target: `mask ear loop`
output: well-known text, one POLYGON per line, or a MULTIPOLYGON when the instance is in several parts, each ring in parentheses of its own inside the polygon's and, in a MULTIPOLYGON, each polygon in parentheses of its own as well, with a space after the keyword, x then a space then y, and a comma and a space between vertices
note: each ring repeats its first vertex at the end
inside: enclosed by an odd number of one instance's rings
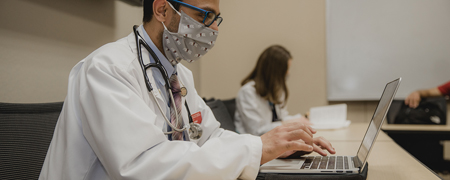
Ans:
POLYGON ((175 9, 171 3, 169 2, 168 1, 169 6, 176 12, 177 12, 178 16, 179 14, 181 18, 181 13, 175 9))
POLYGON ((161 22, 165 30, 169 31, 170 32, 167 28, 163 22, 161 22))
MULTIPOLYGON (((174 8, 173 5, 169 2, 168 1, 169 6, 181 17, 181 13, 174 8)), ((161 22, 165 30, 168 30, 166 31, 170 32, 167 28, 163 22, 161 22)))

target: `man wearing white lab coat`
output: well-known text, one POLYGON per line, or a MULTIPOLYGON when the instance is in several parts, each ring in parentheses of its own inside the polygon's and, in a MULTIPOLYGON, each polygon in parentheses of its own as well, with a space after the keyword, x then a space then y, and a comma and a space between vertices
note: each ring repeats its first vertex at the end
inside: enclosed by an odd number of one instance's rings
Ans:
MULTIPOLYGON (((104 45, 79 62, 72 70, 69 76, 68 93, 59 119, 39 179, 92 179, 96 180, 111 179, 255 179, 260 165, 272 159, 290 154, 296 150, 310 151, 314 150, 322 154, 326 154, 321 148, 325 148, 333 154, 334 151, 328 141, 318 138, 313 139, 312 134, 316 132, 309 127, 299 123, 293 123, 276 128, 260 137, 249 135, 241 135, 219 128, 220 124, 195 90, 192 74, 187 68, 180 64, 175 66, 173 71, 177 73, 181 85, 186 88, 188 93, 182 100, 182 105, 187 101, 191 115, 200 112, 202 121, 201 126, 203 134, 198 141, 169 140, 166 134, 167 126, 163 117, 167 116, 169 109, 163 105, 168 104, 164 88, 159 88, 155 72, 147 69, 149 79, 154 88, 156 99, 147 91, 146 85, 137 56, 135 37, 132 33, 126 37, 115 42, 104 45), (160 111, 157 106, 156 101, 165 107, 160 111)), ((162 61, 168 61, 164 56, 162 49, 163 22, 173 33, 172 24, 178 25, 179 16, 168 4, 167 0, 157 0, 150 2, 146 0, 144 3, 152 3, 153 16, 150 21, 146 21, 138 30, 145 38, 162 61)), ((219 14, 219 0, 184 0, 185 3, 219 14)), ((182 6, 178 8, 195 19, 199 19, 201 15, 194 10, 182 6)), ((188 113, 184 105, 181 113, 185 124, 189 124, 188 113)), ((143 48, 142 53, 143 60, 149 63, 149 53, 143 48)), ((208 27, 218 31, 217 22, 208 27)))

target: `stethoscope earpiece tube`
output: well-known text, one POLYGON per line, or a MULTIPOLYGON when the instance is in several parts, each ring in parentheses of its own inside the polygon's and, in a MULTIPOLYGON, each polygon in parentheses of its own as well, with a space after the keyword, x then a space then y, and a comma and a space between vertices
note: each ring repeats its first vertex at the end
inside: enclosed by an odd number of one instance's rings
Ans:
MULTIPOLYGON (((153 88, 151 87, 151 83, 149 83, 149 80, 146 71, 146 67, 143 62, 141 48, 140 49, 141 39, 139 39, 139 35, 140 36, 137 30, 138 26, 134 24, 133 29, 135 36, 137 51, 138 59, 140 63, 144 78, 146 82, 146 86, 149 92, 152 92, 153 88)), ((145 48, 145 45, 144 46, 145 48)))
MULTIPOLYGON (((138 58, 145 81, 147 89, 152 95, 157 105, 160 112, 164 112, 157 99, 155 95, 146 71, 147 68, 155 67, 159 70, 165 82, 165 87, 170 97, 171 103, 175 110, 176 120, 178 125, 180 120, 174 101, 173 94, 170 89, 171 89, 167 72, 154 52, 150 47, 142 38, 137 30, 138 26, 134 24, 133 29, 135 35, 137 52, 138 58), (144 64, 142 56, 141 45, 147 50, 155 61, 155 63, 144 64)), ((198 123, 194 123, 191 115, 186 100, 185 105, 187 109, 189 117, 189 126, 190 124, 189 132, 187 132, 189 135, 186 140, 192 139, 196 140, 200 138, 202 134, 202 130, 200 125, 198 123)), ((165 115, 162 115, 167 123, 173 130, 168 132, 163 133, 166 135, 171 134, 175 132, 182 132, 187 130, 187 126, 185 125, 181 129, 174 126, 165 115)))

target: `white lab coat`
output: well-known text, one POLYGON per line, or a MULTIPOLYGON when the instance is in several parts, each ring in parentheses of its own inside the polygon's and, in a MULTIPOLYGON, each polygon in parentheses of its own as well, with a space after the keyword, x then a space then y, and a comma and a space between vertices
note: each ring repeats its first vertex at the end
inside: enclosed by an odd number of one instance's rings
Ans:
MULTIPOLYGON (((210 109, 196 92, 191 71, 179 63, 177 70, 180 82, 187 88, 188 92, 182 103, 187 100, 191 114, 201 111, 203 135, 197 142, 177 141, 169 141, 163 131, 166 127, 163 117, 166 113, 161 113, 157 106, 153 97, 148 93, 136 52, 135 36, 133 32, 130 35, 115 42, 104 45, 92 53, 73 68, 69 76, 68 93, 51 142, 39 179, 66 180, 75 179, 92 180, 115 179, 215 179, 255 179, 259 169, 262 147, 262 143, 259 137, 248 135, 241 135, 219 128, 220 124, 215 118, 210 109)), ((188 124, 187 111, 183 105, 182 114, 184 123, 188 124)), ((163 106, 167 104, 163 99, 156 88, 158 102, 163 106)), ((148 62, 149 53, 143 48, 143 59, 148 62)), ((155 84, 151 71, 147 70, 151 83, 155 84)))
MULTIPOLYGON (((283 122, 280 121, 272 122, 273 113, 268 101, 260 96, 256 91, 255 86, 254 88, 255 82, 254 81, 250 81, 242 86, 237 95, 236 100, 235 122, 236 130, 240 133, 244 134, 246 133, 256 135, 261 135, 269 131, 278 126, 283 122)), ((275 105, 275 109, 277 113, 278 119, 281 119, 282 121, 301 117, 301 114, 290 116, 287 110, 287 106, 282 108, 280 104, 275 105)))

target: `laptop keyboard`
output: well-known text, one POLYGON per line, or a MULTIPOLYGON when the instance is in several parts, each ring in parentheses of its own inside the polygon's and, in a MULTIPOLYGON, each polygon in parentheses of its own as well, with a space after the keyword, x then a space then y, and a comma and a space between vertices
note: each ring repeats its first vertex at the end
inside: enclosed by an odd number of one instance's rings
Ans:
POLYGON ((306 157, 306 159, 304 163, 301 168, 302 169, 349 169, 348 161, 348 157, 346 156, 308 156, 310 157, 306 157))

